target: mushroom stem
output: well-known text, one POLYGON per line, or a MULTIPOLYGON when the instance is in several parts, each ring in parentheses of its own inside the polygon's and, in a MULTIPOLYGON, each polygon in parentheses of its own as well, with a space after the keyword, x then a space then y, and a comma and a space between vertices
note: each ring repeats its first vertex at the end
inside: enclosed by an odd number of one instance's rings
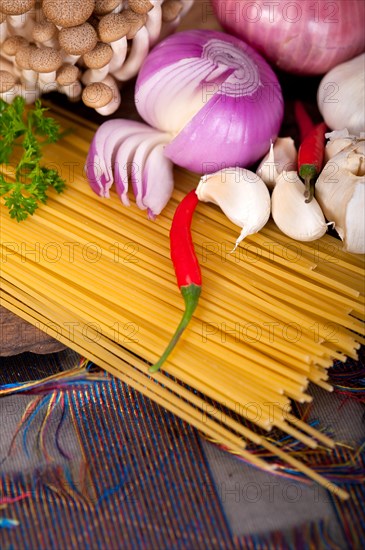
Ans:
POLYGON ((58 86, 58 90, 66 95, 70 101, 75 102, 80 100, 82 93, 82 87, 80 81, 79 82, 78 80, 70 84, 62 86, 58 86))
POLYGON ((77 63, 81 56, 79 55, 75 55, 64 53, 63 56, 63 62, 69 64, 75 65, 77 63))
POLYGON ((12 103, 17 96, 24 97, 26 104, 33 104, 40 96, 40 91, 38 87, 34 86, 35 87, 30 87, 24 84, 17 83, 12 89, 4 93, 0 94, 0 97, 7 103, 12 103))
POLYGON ((115 41, 110 43, 111 48, 112 46, 113 52, 113 57, 110 62, 109 71, 112 73, 123 65, 127 54, 127 39, 125 36, 115 41))
POLYGON ((35 71, 31 69, 22 69, 20 77, 21 77, 21 81, 26 85, 28 84, 30 85, 34 85, 38 80, 38 73, 35 71))
POLYGON ((57 88, 56 79, 56 71, 52 71, 50 72, 39 72, 38 75, 38 80, 40 85, 44 85, 55 84, 55 88, 57 88))
POLYGON ((18 15, 8 15, 7 21, 8 21, 9 26, 15 31, 17 31, 24 27, 25 27, 27 21, 29 16, 28 17, 29 12, 28 12, 18 15))
POLYGON ((102 107, 95 109, 100 115, 107 116, 113 114, 119 107, 121 102, 121 98, 119 89, 117 84, 114 78, 109 74, 102 82, 111 88, 112 92, 112 98, 110 102, 106 105, 102 107))
POLYGON ((124 81, 128 80, 136 75, 148 53, 149 49, 149 36, 147 28, 143 26, 137 33, 133 39, 132 46, 128 56, 124 64, 116 71, 111 71, 114 77, 120 81, 124 81))
POLYGON ((100 82, 104 80, 108 74, 109 72, 109 63, 103 67, 99 69, 92 69, 90 68, 85 71, 82 76, 82 82, 85 86, 93 82, 100 82))
POLYGON ((162 10, 161 5, 163 0, 151 0, 153 7, 151 11, 147 15, 146 27, 149 35, 149 41, 150 47, 155 45, 158 40, 160 34, 162 22, 162 10))
POLYGON ((3 52, 1 52, 0 59, 0 70, 7 71, 13 74, 15 78, 16 77, 19 78, 20 74, 21 74, 18 68, 10 61, 3 56, 3 52))
POLYGON ((8 27, 7 22, 6 20, 2 21, 0 19, 0 44, 4 42, 8 35, 8 27))

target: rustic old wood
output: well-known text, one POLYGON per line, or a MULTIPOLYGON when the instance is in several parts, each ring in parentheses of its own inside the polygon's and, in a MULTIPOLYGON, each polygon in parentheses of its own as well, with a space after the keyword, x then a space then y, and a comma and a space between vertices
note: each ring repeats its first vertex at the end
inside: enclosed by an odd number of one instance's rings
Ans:
POLYGON ((66 348, 64 345, 48 335, 43 331, 24 321, 14 314, 3 307, 0 306, 0 356, 7 356, 19 354, 27 351, 39 354, 46 354, 60 351, 66 348))

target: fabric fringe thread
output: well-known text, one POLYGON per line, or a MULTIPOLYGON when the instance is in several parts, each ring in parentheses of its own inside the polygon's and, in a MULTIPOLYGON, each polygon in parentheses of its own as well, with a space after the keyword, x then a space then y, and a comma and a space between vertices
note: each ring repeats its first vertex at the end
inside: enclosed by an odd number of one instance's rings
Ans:
MULTIPOLYGON (((18 435, 23 430, 22 442, 25 453, 29 456, 27 439, 30 426, 39 413, 43 418, 36 440, 36 450, 43 455, 48 463, 52 463, 55 459, 49 454, 45 443, 51 416, 57 408, 61 408, 61 417, 54 435, 55 446, 60 455, 67 460, 72 459, 60 444, 60 433, 70 407, 67 391, 78 387, 86 387, 99 382, 107 382, 111 380, 111 376, 97 367, 85 358, 81 358, 79 364, 74 368, 40 380, 0 386, 0 397, 21 393, 35 395, 35 399, 29 403, 21 419, 11 442, 8 453, 0 464, 4 462, 10 455, 14 447, 18 435)), ((343 454, 337 448, 333 451, 323 447, 315 450, 308 448, 299 441, 289 435, 281 436, 279 431, 275 431, 270 436, 264 435, 268 440, 274 443, 287 453, 301 459, 314 470, 324 475, 334 482, 363 483, 365 471, 363 466, 357 458, 362 454, 363 448, 349 449, 347 453, 343 454), (332 460, 335 455, 337 460, 332 460)), ((249 450, 254 454, 276 466, 275 475, 310 483, 304 475, 292 468, 286 467, 282 461, 260 446, 250 445, 249 450)), ((358 372, 362 375, 362 370, 354 373, 351 369, 341 364, 339 368, 333 369, 332 378, 350 380, 356 387, 359 383, 358 372)), ((202 434, 201 435, 224 450, 236 455, 240 461, 247 462, 241 456, 202 434)), ((309 406, 303 411, 297 408, 301 420, 305 420, 310 410, 309 406)), ((319 428, 317 420, 308 423, 313 427, 319 428)), ((232 411, 225 412, 232 415, 232 411)))
MULTIPOLYGON (((13 501, 8 507, 20 525, 15 529, 6 529, 5 548, 19 540, 27 541, 26 550, 45 550, 51 547, 51 541, 57 540, 60 548, 66 548, 73 535, 86 547, 94 540, 102 541, 103 546, 113 548, 113 541, 123 541, 123 547, 128 550, 143 543, 142 548, 189 548, 231 550, 337 550, 330 538, 327 525, 322 522, 298 527, 288 532, 256 536, 232 537, 224 516, 218 494, 213 485, 203 455, 199 453, 199 439, 195 431, 118 380, 111 378, 105 383, 69 388, 69 407, 87 469, 83 481, 76 484, 76 490, 83 496, 90 494, 85 501, 77 496, 65 474, 51 465, 46 472, 0 478, 0 492, 12 499, 31 492, 32 497, 13 501), (156 526, 155 512, 161 507, 165 525, 171 526, 167 532, 159 521, 156 526), (202 483, 213 487, 208 499, 201 492, 202 483), (141 516, 145 519, 143 525, 136 531, 136 523, 141 516), (37 529, 29 524, 35 517, 37 522, 37 529), (131 485, 131 492, 128 496, 124 490, 131 485), (65 521, 71 528, 65 530, 65 521), (121 505, 125 513, 120 515, 121 505)), ((345 503, 333 503, 350 548, 364 548, 364 514, 361 503, 365 501, 365 486, 354 482, 348 488, 352 498, 345 503)), ((350 449, 339 447, 333 455, 333 464, 349 461, 350 449)), ((308 455, 308 460, 325 460, 319 452, 308 455)), ((364 460, 363 452, 359 452, 357 460, 362 468, 364 460)), ((282 441, 283 445, 294 445, 292 441, 282 441)))

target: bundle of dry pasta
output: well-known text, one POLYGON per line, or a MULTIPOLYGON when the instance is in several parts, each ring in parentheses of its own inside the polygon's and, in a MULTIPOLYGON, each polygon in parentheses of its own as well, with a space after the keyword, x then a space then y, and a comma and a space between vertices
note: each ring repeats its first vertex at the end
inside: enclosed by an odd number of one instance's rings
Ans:
MULTIPOLYGON (((260 467, 270 470, 272 466, 245 450, 246 442, 257 443, 345 499, 346 494, 247 425, 247 420, 266 432, 277 427, 313 448, 319 445, 333 446, 331 439, 291 415, 291 400, 308 403, 311 399, 306 390, 310 382, 331 391, 326 370, 337 360, 354 357, 363 339, 364 303, 363 285, 364 257, 343 253, 341 242, 327 236, 313 243, 298 243, 286 237, 270 224, 230 255, 231 245, 236 229, 216 207, 200 204, 193 223, 193 235, 202 267, 203 289, 200 304, 189 328, 160 373, 148 375, 148 364, 156 361, 174 329, 183 308, 169 256, 168 232, 176 205, 186 192, 197 184, 197 177, 182 171, 176 171, 176 187, 172 200, 156 221, 151 223, 136 206, 121 209, 116 194, 109 200, 101 199, 90 190, 83 172, 83 164, 94 127, 71 116, 75 131, 47 150, 45 161, 56 166, 68 180, 68 190, 62 195, 53 194, 32 219, 18 224, 1 209, 1 301, 4 306, 76 350, 190 423, 210 437, 260 467), (220 407, 235 412, 235 418, 219 413, 220 407)), ((62 113, 66 124, 71 124, 70 115, 62 113)))

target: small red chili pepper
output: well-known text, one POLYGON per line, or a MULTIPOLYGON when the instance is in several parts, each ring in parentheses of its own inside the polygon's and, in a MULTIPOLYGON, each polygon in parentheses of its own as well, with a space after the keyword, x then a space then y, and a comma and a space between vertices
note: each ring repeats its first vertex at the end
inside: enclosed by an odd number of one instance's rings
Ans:
POLYGON ((172 351, 186 327, 187 327, 198 304, 201 288, 202 281, 200 268, 193 244, 191 233, 191 224, 193 215, 196 207, 199 202, 195 190, 191 190, 180 203, 177 208, 174 215, 170 231, 170 251, 172 262, 174 266, 177 282, 185 303, 185 310, 182 318, 170 342, 159 360, 149 368, 149 372, 154 372, 158 371, 172 351))
POLYGON ((302 143, 308 134, 314 129, 315 125, 310 117, 307 112, 302 102, 297 99, 294 104, 294 112, 298 127, 299 131, 300 143, 302 143))
POLYGON ((325 142, 325 134, 327 130, 327 125, 323 122, 314 126, 314 127, 301 144, 298 153, 298 168, 300 177, 305 181, 305 191, 304 195, 306 198, 305 202, 310 203, 314 195, 314 188, 315 182, 321 171, 323 166, 325 142))

